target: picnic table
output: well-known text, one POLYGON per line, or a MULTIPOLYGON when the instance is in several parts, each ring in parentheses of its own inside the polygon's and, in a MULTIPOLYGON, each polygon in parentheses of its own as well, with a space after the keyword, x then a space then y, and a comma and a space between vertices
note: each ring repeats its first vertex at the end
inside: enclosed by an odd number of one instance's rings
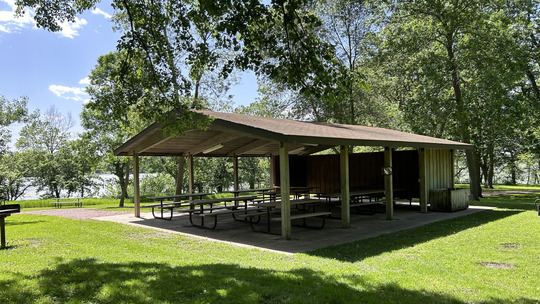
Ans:
POLYGON ((231 214, 234 219, 238 220, 235 215, 241 213, 246 214, 253 211, 258 212, 258 208, 255 207, 250 209, 250 203, 258 197, 255 195, 248 196, 243 196, 220 198, 193 200, 185 201, 192 206, 198 206, 198 208, 193 208, 189 210, 189 219, 192 226, 215 229, 217 225, 217 217, 224 214, 231 214), (205 227, 204 218, 209 217, 215 218, 212 227, 205 227), (200 216, 201 220, 201 224, 196 224, 193 220, 194 215, 200 216), (232 206, 227 207, 226 202, 232 202, 236 203, 232 206), (214 204, 224 203, 224 206, 214 207, 214 204), (239 202, 244 202, 244 206, 240 206, 239 202))
POLYGON ((20 212, 20 205, 18 204, 8 204, 6 205, 0 205, 0 249, 4 249, 6 247, 5 230, 5 219, 6 217, 11 215, 11 214, 20 212))
POLYGON ((81 200, 82 198, 53 198, 57 200, 50 203, 55 205, 53 206, 56 208, 61 208, 63 204, 64 205, 73 205, 76 207, 82 207, 83 203, 81 200), (64 200, 72 200, 70 201, 59 201, 63 199, 64 200))
POLYGON ((159 204, 155 204, 145 205, 142 207, 148 208, 152 208, 152 214, 155 218, 160 219, 166 219, 171 220, 173 216, 173 209, 187 206, 186 204, 182 203, 182 199, 186 199, 198 197, 202 200, 204 196, 213 195, 213 193, 194 193, 192 194, 169 195, 163 196, 159 196, 147 197, 150 199, 156 200, 161 202, 159 204), (170 218, 165 218, 163 211, 165 209, 170 209, 170 218), (161 215, 156 217, 155 213, 155 208, 160 209, 161 215), (164 203, 164 201, 168 201, 171 200, 173 201, 169 203, 164 203))
POLYGON ((259 189, 253 189, 235 190, 231 190, 221 192, 223 193, 233 193, 235 197, 239 196, 239 194, 244 193, 260 193, 262 194, 268 191, 273 190, 273 188, 263 188, 259 189))
MULTIPOLYGON (((365 189, 363 190, 358 190, 349 192, 350 201, 349 208, 356 208, 366 206, 370 206, 370 208, 381 203, 381 201, 375 199, 383 197, 386 193, 384 189, 365 189)), ((332 199, 336 199, 341 202, 341 192, 334 192, 336 193, 324 194, 319 194, 318 197, 326 199, 327 203, 332 204, 332 199)), ((406 190, 407 189, 395 189, 393 193, 398 193, 406 190)))
MULTIPOLYGON (((326 202, 320 199, 305 198, 303 199, 296 199, 290 200, 291 207, 296 207, 300 212, 296 214, 291 214, 290 219, 292 220, 299 219, 303 219, 303 225, 301 226, 308 227, 306 224, 306 219, 312 217, 322 217, 322 224, 319 228, 323 228, 325 224, 325 218, 331 215, 330 211, 319 212, 315 212, 315 206, 326 202), (308 210, 313 207, 312 211, 308 210)), ((266 202, 255 204, 260 208, 264 208, 267 220, 267 233, 270 233, 271 229, 271 221, 280 221, 282 220, 281 216, 275 217, 271 217, 272 215, 281 212, 276 208, 281 206, 281 202, 275 201, 270 202, 266 202)), ((242 216, 250 219, 251 228, 255 231, 252 219, 255 217, 260 216, 260 214, 254 213, 249 214, 242 216)))
MULTIPOLYGON (((295 187, 290 187, 290 193, 295 199, 299 199, 302 196, 306 197, 304 198, 309 198, 311 194, 311 193, 315 187, 293 186, 295 187)), ((275 186, 276 192, 281 193, 280 190, 281 189, 280 186, 275 186)))

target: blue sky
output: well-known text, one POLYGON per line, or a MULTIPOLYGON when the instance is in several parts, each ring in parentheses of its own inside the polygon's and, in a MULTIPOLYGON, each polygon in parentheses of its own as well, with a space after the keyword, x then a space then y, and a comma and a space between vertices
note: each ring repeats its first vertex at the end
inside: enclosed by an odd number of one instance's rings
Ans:
MULTIPOLYGON (((74 23, 64 24, 62 32, 54 33, 37 27, 32 19, 33 13, 29 10, 22 18, 15 18, 13 12, 15 8, 15 0, 0 0, 0 93, 10 100, 26 95, 29 99, 29 111, 39 109, 43 113, 53 105, 64 114, 71 114, 76 123, 73 132, 82 132, 79 122, 79 116, 84 103, 89 99, 84 90, 87 83, 87 78, 96 63, 99 56, 115 50, 117 40, 120 35, 111 29, 112 24, 109 17, 114 13, 108 0, 98 4, 97 8, 78 17, 74 23)), ((241 83, 232 89, 232 93, 236 105, 252 103, 257 95, 257 84, 254 76, 248 74, 242 77, 241 83)), ((21 126, 13 126, 12 130, 16 133, 21 126)))

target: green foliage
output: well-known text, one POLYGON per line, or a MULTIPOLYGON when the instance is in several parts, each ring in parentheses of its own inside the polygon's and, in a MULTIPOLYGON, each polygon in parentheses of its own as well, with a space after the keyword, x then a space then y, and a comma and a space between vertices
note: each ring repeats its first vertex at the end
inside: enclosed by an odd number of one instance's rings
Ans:
POLYGON ((0 94, 0 159, 3 154, 7 152, 8 148, 8 144, 11 139, 11 132, 7 127, 15 122, 22 122, 26 118, 28 114, 27 105, 28 99, 27 97, 23 97, 19 99, 7 100, 4 96, 0 94))
POLYGON ((171 175, 160 173, 150 174, 145 176, 141 181, 141 195, 153 195, 174 194, 175 190, 175 183, 174 179, 171 175))
POLYGON ((98 159, 95 151, 96 147, 86 138, 82 137, 77 140, 71 140, 71 134, 69 130, 73 124, 70 116, 65 117, 53 107, 48 110, 44 116, 35 115, 22 129, 16 145, 23 153, 25 161, 24 165, 26 169, 22 172, 25 177, 33 176, 33 184, 41 191, 46 191, 45 197, 60 197, 63 190, 69 196, 74 193, 84 196, 92 185, 92 180, 98 159))
POLYGON ((194 160, 194 180, 196 192, 220 192, 229 189, 232 185, 233 180, 232 159, 223 157, 224 158, 218 158, 196 157, 194 160))
POLYGON ((10 201, 15 200, 22 196, 31 185, 28 181, 26 177, 29 171, 27 155, 19 152, 14 152, 0 157, 0 200, 6 200, 10 201))
POLYGON ((240 157, 238 166, 239 172, 239 181, 241 185, 247 184, 248 189, 264 188, 269 186, 269 162, 268 158, 242 157, 240 157))

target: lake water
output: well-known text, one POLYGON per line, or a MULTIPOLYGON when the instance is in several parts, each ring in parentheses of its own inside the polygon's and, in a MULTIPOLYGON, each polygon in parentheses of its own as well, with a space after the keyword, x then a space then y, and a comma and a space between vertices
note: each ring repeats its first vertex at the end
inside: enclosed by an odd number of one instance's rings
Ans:
MULTIPOLYGON (((92 190, 97 192, 92 196, 99 197, 104 195, 106 191, 105 186, 108 183, 117 182, 117 177, 113 174, 99 174, 98 178, 94 179, 94 181, 98 185, 92 190)), ((44 192, 38 192, 36 187, 32 186, 26 190, 25 194, 17 200, 28 200, 39 199, 41 195, 44 195, 44 192)), ((79 194, 72 194, 73 198, 79 196, 79 194)), ((62 192, 62 197, 68 194, 63 192, 62 192)), ((141 174, 141 178, 142 178, 144 174, 141 174)))

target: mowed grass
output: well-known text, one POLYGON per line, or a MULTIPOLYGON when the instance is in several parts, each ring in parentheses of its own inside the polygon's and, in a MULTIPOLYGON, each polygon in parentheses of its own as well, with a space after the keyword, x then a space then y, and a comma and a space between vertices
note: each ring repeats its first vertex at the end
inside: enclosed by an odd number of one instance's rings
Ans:
MULTIPOLYGON (((22 210, 24 211, 35 210, 54 209, 55 207, 53 203, 57 199, 41 199, 37 200, 29 200, 6 202, 6 204, 20 204, 22 210)), ((119 199, 99 198, 84 198, 80 200, 83 202, 83 208, 100 208, 107 209, 118 208, 119 204, 119 199)), ((126 210, 133 210, 133 199, 126 199, 124 205, 126 210)), ((66 202, 77 201, 77 199, 61 199, 60 202, 66 202)), ((67 204, 62 206, 62 208, 74 208, 74 205, 67 204)))
POLYGON ((73 220, 57 217, 19 214, 6 218, 9 249, 0 251, 0 303, 510 303, 540 303, 540 219, 532 202, 540 195, 491 196, 481 201, 481 205, 493 205, 496 209, 348 244, 330 247, 303 254, 291 255, 240 247, 146 229, 106 222, 73 220))

